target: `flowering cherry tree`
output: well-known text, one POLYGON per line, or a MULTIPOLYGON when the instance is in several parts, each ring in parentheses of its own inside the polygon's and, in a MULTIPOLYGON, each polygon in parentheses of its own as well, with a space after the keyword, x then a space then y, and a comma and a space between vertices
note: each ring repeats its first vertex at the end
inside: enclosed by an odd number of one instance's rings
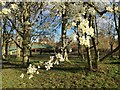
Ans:
MULTIPOLYGON (((16 32, 16 38, 19 37, 21 38, 21 46, 19 43, 14 37, 11 37, 12 41, 14 41, 18 48, 20 48, 22 52, 22 58, 23 58, 22 60, 24 65, 28 65, 27 64, 29 61, 29 53, 27 53, 28 51, 31 47, 31 40, 30 42, 31 36, 31 32, 33 27, 35 28, 39 28, 40 26, 36 23, 38 23, 38 19, 39 21, 42 13, 40 12, 43 11, 43 2, 39 3, 40 4, 32 3, 27 3, 23 2, 11 3, 5 2, 7 3, 4 3, 2 11, 0 13, 10 22, 10 26, 9 26, 11 29, 13 33, 13 31, 16 32), (21 7, 22 6, 24 7, 21 7)), ((19 51, 20 53, 20 50, 19 51)))
MULTIPOLYGON (((97 50, 95 43, 95 35, 94 20, 96 13, 100 13, 98 14, 102 15, 107 12, 114 12, 114 15, 118 10, 119 12, 118 7, 106 7, 104 11, 100 12, 95 6, 93 3, 83 2, 75 2, 67 3, 69 2, 60 3, 52 2, 50 3, 42 2, 38 4, 39 3, 26 3, 22 2, 20 3, 9 3, 8 6, 4 6, 4 2, 3 4, 3 8, 1 12, 0 13, 1 14, 6 18, 9 20, 12 25, 11 28, 17 32, 17 36, 15 37, 20 37, 21 41, 21 46, 12 36, 11 38, 22 51, 23 63, 26 65, 29 60, 29 57, 27 52, 31 46, 30 35, 31 37, 31 30, 35 28, 45 30, 43 29, 49 28, 51 23, 45 20, 42 15, 43 15, 43 11, 45 10, 51 17, 52 18, 56 16, 61 19, 62 31, 61 29, 62 47, 62 53, 58 53, 54 55, 56 56, 50 56, 50 59, 44 63, 43 64, 45 68, 47 71, 54 67, 55 65, 59 65, 60 63, 65 61, 69 61, 68 58, 67 46, 77 38, 79 42, 78 42, 80 45, 85 47, 87 54, 88 65, 88 69, 91 70, 92 68, 92 62, 90 49, 93 44, 93 46, 95 51, 95 55, 97 50), (77 27, 78 31, 77 34, 70 37, 70 40, 68 40, 66 34, 68 29, 69 30, 70 30, 75 27, 77 27), (41 25, 43 25, 42 29, 41 26, 41 25), (49 10, 47 11, 48 7, 49 10), (47 7, 47 6, 48 4, 49 6, 47 7), (42 7, 44 7, 45 5, 45 8, 42 7), (92 44, 91 42, 92 40, 92 44)), ((34 75, 35 74, 39 74, 39 73, 38 69, 42 66, 38 66, 30 64, 29 65, 27 69, 27 74, 29 74, 29 79, 31 79, 34 75)), ((25 75, 22 73, 20 77, 23 78, 24 78, 25 75)), ((97 58, 95 57, 96 65, 97 63, 97 58)), ((53 19, 53 22, 55 22, 55 19, 53 19)), ((47 16, 48 15, 44 16, 47 17, 47 16)), ((70 52, 72 51, 71 49, 70 52)))

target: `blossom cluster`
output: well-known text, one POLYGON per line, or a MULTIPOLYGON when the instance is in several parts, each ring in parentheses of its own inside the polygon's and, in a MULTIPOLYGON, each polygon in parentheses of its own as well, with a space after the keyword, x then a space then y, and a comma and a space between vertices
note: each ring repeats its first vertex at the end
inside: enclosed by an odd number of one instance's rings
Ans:
MULTIPOLYGON (((59 53, 54 56, 50 56, 50 60, 44 63, 46 70, 50 70, 52 66, 53 68, 53 65, 59 65, 59 63, 64 61, 64 59, 62 55, 62 54, 59 53)), ((30 64, 27 69, 27 74, 29 75, 29 79, 31 79, 32 78, 34 74, 39 74, 38 69, 39 68, 41 67, 39 65, 36 69, 36 66, 31 64, 30 64)), ((24 78, 25 75, 23 73, 19 76, 22 78, 24 78)))
MULTIPOLYGON (((29 75, 29 79, 31 79, 35 73, 38 74, 39 74, 39 72, 35 66, 35 65, 30 64, 27 69, 27 74, 29 75)), ((24 74, 23 73, 19 76, 22 78, 24 78, 24 74)), ((37 67, 40 68, 40 66, 37 67)))
MULTIPOLYGON (((79 37, 80 43, 81 45, 85 45, 86 47, 90 47, 90 37, 94 37, 94 29, 91 27, 89 27, 89 21, 86 19, 82 18, 82 16, 81 15, 77 15, 77 18, 78 20, 75 21, 78 21, 79 20, 80 22, 79 26, 78 24, 78 29, 80 32, 81 37, 80 35, 79 37)), ((76 22, 74 21, 72 24, 72 26, 77 26, 76 22)))
POLYGON ((91 7, 88 9, 88 12, 92 14, 93 15, 97 14, 96 13, 95 9, 91 7))
POLYGON ((46 69, 47 70, 52 69, 50 68, 54 66, 52 65, 59 65, 59 63, 64 61, 64 59, 62 55, 62 54, 59 53, 54 56, 50 56, 50 60, 44 63, 46 64, 44 64, 46 69))
POLYGON ((6 15, 11 12, 11 9, 3 8, 1 13, 5 14, 6 15))
POLYGON ((113 7, 108 6, 107 8, 106 6, 106 10, 110 12, 113 12, 114 10, 117 11, 119 10, 118 7, 115 7, 113 11, 113 7))
POLYGON ((83 37, 79 37, 81 45, 85 45, 86 47, 90 47, 90 39, 89 41, 90 37, 88 36, 87 35, 85 39, 85 36, 81 36, 83 37))
POLYGON ((46 70, 52 69, 50 68, 53 67, 53 62, 51 62, 55 59, 49 58, 51 59, 47 62, 45 62, 45 66, 46 70))
MULTIPOLYGON (((11 7, 9 8, 3 8, 1 12, 0 13, 6 15, 10 14, 11 13, 11 9, 15 10, 19 8, 18 7, 17 4, 11 4, 11 7)), ((2 3, 2 5, 5 5, 5 3, 2 3)))
POLYGON ((58 53, 57 55, 56 53, 56 59, 61 62, 65 60, 64 59, 62 55, 63 54, 58 53))

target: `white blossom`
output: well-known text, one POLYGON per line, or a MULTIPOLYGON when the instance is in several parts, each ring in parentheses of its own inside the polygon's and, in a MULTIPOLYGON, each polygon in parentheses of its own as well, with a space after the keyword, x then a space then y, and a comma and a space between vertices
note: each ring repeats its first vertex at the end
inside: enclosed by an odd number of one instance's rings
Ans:
POLYGON ((37 74, 39 74, 38 70, 36 73, 37 74))
POLYGON ((90 28, 88 28, 86 32, 88 34, 86 35, 91 35, 93 38, 94 34, 94 30, 91 26, 90 28))
POLYGON ((5 2, 0 3, 4 6, 6 2, 5 2))
POLYGON ((37 67, 40 68, 40 66, 37 67))
POLYGON ((74 22, 72 22, 72 26, 76 26, 76 23, 74 22))
POLYGON ((54 64, 59 65, 59 61, 57 59, 54 63, 54 64))
POLYGON ((108 12, 113 12, 114 10, 117 11, 119 10, 117 6, 113 9, 115 10, 112 9, 114 8, 109 6, 105 8, 107 9, 106 10, 110 11, 108 12))
POLYGON ((31 63, 27 69, 27 74, 34 74, 37 70, 37 68, 33 65, 32 67, 31 63))
POLYGON ((90 8, 88 9, 89 13, 91 13, 93 15, 97 14, 96 13, 95 9, 94 8, 90 8))
POLYGON ((86 45, 84 46, 90 47, 90 43, 89 39, 90 39, 87 35, 85 39, 85 36, 83 36, 79 38, 80 40, 80 44, 82 45, 86 45))
POLYGON ((63 57, 61 57, 59 61, 61 62, 65 61, 63 57))
POLYGON ((72 39, 73 41, 77 41, 77 36, 74 32, 72 35, 72 39))
POLYGON ((11 8, 13 9, 17 9, 19 7, 15 4, 11 4, 11 8))
POLYGON ((46 70, 52 69, 50 68, 53 67, 53 63, 50 61, 49 61, 45 63, 45 66, 46 70))
POLYGON ((33 76, 32 73, 29 77, 30 80, 33 76))
POLYGON ((54 56, 50 56, 50 60, 54 60, 54 56))
POLYGON ((62 56, 59 52, 57 55, 56 53, 56 58, 61 58, 62 56))
POLYGON ((23 73, 19 76, 22 78, 24 78, 24 74, 23 73))
POLYGON ((72 48, 71 49, 70 47, 69 52, 72 52, 72 48))
POLYGON ((2 13, 7 15, 7 14, 11 12, 11 10, 6 8, 3 8, 2 11, 2 13))
POLYGON ((28 21, 25 22, 27 23, 25 24, 30 25, 30 22, 28 21))
POLYGON ((115 7, 115 11, 118 11, 119 10, 118 7, 115 7))
POLYGON ((113 8, 109 6, 105 8, 107 9, 106 10, 110 12, 113 12, 113 8))
POLYGON ((64 61, 64 59, 62 55, 63 54, 58 53, 56 56, 56 58, 60 61, 64 61))
POLYGON ((90 38, 87 36, 84 43, 85 46, 90 47, 90 38))

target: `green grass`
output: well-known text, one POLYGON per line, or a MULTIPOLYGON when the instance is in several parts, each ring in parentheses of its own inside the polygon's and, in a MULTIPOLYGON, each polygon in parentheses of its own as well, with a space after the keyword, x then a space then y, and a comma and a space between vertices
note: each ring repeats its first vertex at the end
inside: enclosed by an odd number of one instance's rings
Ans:
MULTIPOLYGON (((26 73, 26 70, 27 69, 16 66, 17 67, 10 67, 14 65, 4 65, 4 67, 2 70, 2 87, 5 88, 81 88, 85 87, 92 88, 90 87, 99 88, 103 87, 110 88, 116 88, 119 86, 120 78, 120 73, 118 67, 119 64, 113 62, 119 62, 119 60, 105 60, 104 62, 100 63, 99 64, 99 68, 98 72, 89 72, 86 67, 87 65, 87 63, 80 60, 76 58, 70 58, 71 64, 67 62, 61 64, 57 66, 57 65, 52 68, 51 70, 47 71, 44 69, 39 69, 40 74, 39 75, 35 75, 32 79, 28 79, 28 75, 26 74, 25 78, 20 78, 21 73, 26 73)), ((42 60, 47 60, 50 58, 42 54, 42 56, 37 56, 40 58, 36 58, 32 57, 31 59, 32 63, 34 61, 42 60)))

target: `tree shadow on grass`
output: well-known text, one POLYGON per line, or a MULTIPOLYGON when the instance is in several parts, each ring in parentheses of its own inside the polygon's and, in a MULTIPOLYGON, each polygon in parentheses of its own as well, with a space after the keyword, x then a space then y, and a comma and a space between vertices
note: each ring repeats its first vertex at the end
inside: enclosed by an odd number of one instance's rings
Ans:
POLYGON ((120 61, 116 62, 108 62, 104 64, 115 64, 120 65, 120 61))
POLYGON ((27 67, 20 63, 13 63, 7 62, 3 62, 2 65, 2 69, 6 69, 13 68, 17 69, 18 68, 25 68, 27 67))
POLYGON ((62 71, 74 73, 81 72, 89 72, 88 68, 84 67, 55 67, 51 69, 53 70, 62 71))

